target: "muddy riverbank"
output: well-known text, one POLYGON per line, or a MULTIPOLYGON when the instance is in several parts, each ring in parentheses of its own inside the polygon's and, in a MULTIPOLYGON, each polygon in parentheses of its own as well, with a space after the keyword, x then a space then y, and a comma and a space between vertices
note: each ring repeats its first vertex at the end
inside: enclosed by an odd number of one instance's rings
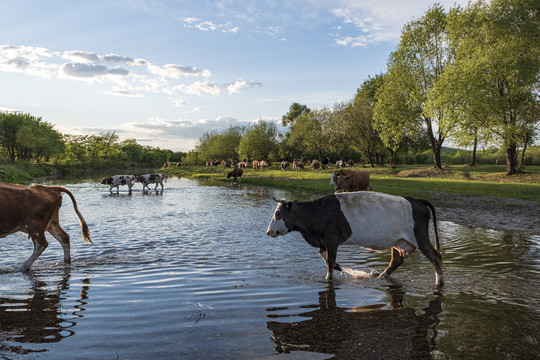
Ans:
POLYGON ((432 195, 432 200, 438 212, 438 219, 444 221, 449 221, 472 227, 479 227, 498 230, 523 232, 533 234, 540 234, 540 206, 538 202, 528 200, 509 198, 498 198, 486 196, 474 196, 452 193, 434 192, 432 195))

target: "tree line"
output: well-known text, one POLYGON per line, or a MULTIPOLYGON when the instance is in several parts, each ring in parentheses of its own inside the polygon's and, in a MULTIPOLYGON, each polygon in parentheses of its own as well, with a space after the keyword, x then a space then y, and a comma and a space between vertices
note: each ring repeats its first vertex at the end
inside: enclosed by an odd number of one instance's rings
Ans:
POLYGON ((63 134, 56 130, 52 124, 30 114, 7 112, 0 112, 0 162, 13 163, 19 161, 40 163, 45 162, 81 169, 120 168, 135 167, 161 167, 166 161, 178 161, 186 153, 175 153, 169 150, 139 145, 135 139, 119 140, 119 136, 114 132, 101 133, 96 135, 75 135, 63 134))
POLYGON ((428 9, 424 15, 404 25, 398 46, 389 58, 386 71, 369 78, 363 82, 352 99, 318 109, 310 109, 304 105, 293 103, 281 121, 289 128, 285 134, 279 134, 274 123, 262 121, 249 127, 232 127, 222 132, 208 132, 201 137, 195 149, 187 154, 186 160, 193 162, 199 160, 254 158, 272 160, 308 157, 319 158, 332 154, 339 158, 358 157, 372 166, 385 162, 394 165, 412 151, 420 154, 427 149, 431 152, 433 166, 440 170, 443 166, 444 144, 450 140, 459 146, 471 148, 470 166, 476 164, 477 149, 481 146, 497 146, 504 150, 507 174, 511 175, 519 171, 526 162, 526 152, 538 136, 540 120, 540 7, 535 0, 494 0, 474 2, 465 7, 457 6, 447 12, 438 4, 428 9))

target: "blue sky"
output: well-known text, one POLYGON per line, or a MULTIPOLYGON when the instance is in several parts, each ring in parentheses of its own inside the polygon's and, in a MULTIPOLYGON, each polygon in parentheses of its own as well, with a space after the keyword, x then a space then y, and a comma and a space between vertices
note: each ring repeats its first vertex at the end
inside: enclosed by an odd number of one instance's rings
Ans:
MULTIPOLYGON (((59 1, 0 0, 2 19, 0 23, 0 110, 19 111, 41 117, 63 133, 82 134, 115 131, 121 139, 134 138, 141 144, 181 151, 191 150, 205 131, 222 130, 232 125, 246 125, 260 120, 279 121, 294 101, 312 108, 331 106, 337 101, 350 99, 364 80, 385 70, 388 57, 397 45, 402 27, 406 22, 423 15, 433 1, 371 0, 126 0, 59 1)), ((455 3, 466 5, 466 1, 438 1, 447 8, 455 3)))

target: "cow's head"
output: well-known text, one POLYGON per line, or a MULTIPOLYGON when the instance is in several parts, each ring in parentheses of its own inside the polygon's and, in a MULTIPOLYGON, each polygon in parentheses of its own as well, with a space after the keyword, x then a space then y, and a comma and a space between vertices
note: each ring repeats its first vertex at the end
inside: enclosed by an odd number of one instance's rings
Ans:
POLYGON ((335 182, 336 190, 339 189, 343 189, 347 190, 348 188, 348 182, 350 178, 350 175, 339 175, 341 176, 336 176, 334 180, 335 182))
POLYGON ((267 235, 272 237, 276 237, 280 235, 284 235, 291 231, 288 227, 286 223, 286 218, 288 221, 290 210, 293 204, 292 202, 288 202, 285 200, 277 200, 275 197, 274 199, 278 204, 275 211, 267 230, 267 235))

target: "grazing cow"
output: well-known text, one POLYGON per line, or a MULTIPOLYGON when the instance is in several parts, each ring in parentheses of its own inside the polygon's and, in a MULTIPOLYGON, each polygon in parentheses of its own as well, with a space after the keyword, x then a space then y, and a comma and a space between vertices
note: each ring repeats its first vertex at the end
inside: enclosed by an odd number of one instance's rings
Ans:
POLYGON ((294 160, 293 163, 293 169, 297 171, 301 171, 300 170, 304 171, 305 169, 302 161, 300 160, 294 160))
POLYGON ((348 166, 350 167, 354 167, 354 161, 351 159, 350 158, 347 162, 348 166))
POLYGON ((79 220, 83 238, 87 243, 92 243, 88 226, 78 208, 73 194, 65 188, 60 186, 46 186, 40 185, 26 186, 14 184, 0 183, 0 239, 16 232, 26 233, 33 241, 34 249, 32 254, 21 267, 25 272, 49 245, 44 232, 48 232, 62 245, 65 263, 71 263, 70 248, 70 237, 61 227, 59 223, 59 212, 62 201, 62 193, 68 194, 72 201, 74 210, 79 220))
POLYGON ((264 171, 267 166, 269 166, 267 162, 264 160, 263 160, 259 162, 259 165, 260 169, 264 171))
POLYGON ((253 171, 254 169, 255 171, 259 169, 260 164, 258 160, 254 160, 252 164, 253 167, 253 171))
POLYGON ((318 172, 321 166, 320 162, 317 160, 313 160, 311 166, 313 170, 313 172, 317 173, 318 175, 318 172))
POLYGON ((163 174, 159 173, 151 173, 153 174, 148 174, 137 176, 136 175, 135 181, 143 184, 143 190, 144 192, 147 187, 149 192, 150 189, 148 185, 151 184, 155 184, 155 186, 154 190, 157 190, 158 185, 161 185, 161 189, 163 192, 163 181, 164 177, 163 174))
POLYGON ((135 176, 133 175, 115 175, 111 177, 102 178, 101 184, 106 184, 110 185, 110 192, 112 195, 112 188, 115 187, 117 188, 117 195, 119 192, 119 186, 122 185, 122 186, 127 185, 130 193, 133 185, 135 181, 135 176))
POLYGON ((336 193, 340 188, 344 191, 351 192, 356 191, 373 190, 370 185, 370 173, 366 171, 358 170, 360 171, 354 171, 342 169, 335 173, 332 173, 330 185, 335 185, 335 189, 336 193))
POLYGON ((240 179, 237 181, 240 181, 243 174, 243 170, 240 168, 234 168, 232 171, 227 173, 227 178, 233 177, 233 181, 236 182, 237 180, 238 177, 240 179))
POLYGON ((321 164, 322 169, 326 169, 327 167, 330 168, 330 160, 327 156, 326 158, 323 158, 321 164))
POLYGON ((336 161, 336 167, 339 168, 344 168, 345 166, 345 164, 343 160, 340 160, 336 161))
POLYGON ((282 161, 281 164, 281 170, 283 171, 287 171, 289 166, 289 162, 287 161, 282 161))
POLYGON ((245 161, 241 161, 240 163, 239 161, 238 167, 242 169, 246 169, 247 167, 247 163, 245 161))
POLYGON ((341 267, 336 261, 338 247, 344 243, 356 245, 373 250, 393 249, 391 263, 379 277, 387 277, 403 262, 405 258, 417 248, 427 257, 434 267, 437 285, 443 286, 441 257, 435 209, 429 201, 374 192, 354 192, 330 195, 308 202, 291 202, 274 199, 279 202, 267 230, 269 236, 274 237, 298 230, 310 245, 319 248, 319 254, 324 259, 328 269, 326 279, 332 279, 334 269, 341 271, 341 267), (430 209, 433 215, 435 248, 431 244, 429 236, 430 209))

